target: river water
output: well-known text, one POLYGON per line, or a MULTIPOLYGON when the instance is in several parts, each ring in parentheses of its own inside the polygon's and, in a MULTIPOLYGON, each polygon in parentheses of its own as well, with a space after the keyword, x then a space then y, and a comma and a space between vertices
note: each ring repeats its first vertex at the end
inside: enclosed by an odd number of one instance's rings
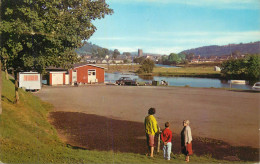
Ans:
POLYGON ((105 81, 115 83, 115 81, 119 79, 121 77, 129 77, 132 79, 134 79, 140 82, 147 82, 151 83, 153 80, 161 82, 161 80, 166 80, 164 81, 168 82, 169 86, 186 86, 195 87, 212 88, 210 87, 219 88, 229 88, 246 89, 250 89, 253 87, 249 85, 232 84, 230 87, 230 83, 227 82, 229 81, 224 80, 209 78, 205 78, 185 77, 166 77, 156 76, 150 77, 152 76, 146 77, 141 77, 135 74, 131 74, 111 73, 105 73, 105 81))

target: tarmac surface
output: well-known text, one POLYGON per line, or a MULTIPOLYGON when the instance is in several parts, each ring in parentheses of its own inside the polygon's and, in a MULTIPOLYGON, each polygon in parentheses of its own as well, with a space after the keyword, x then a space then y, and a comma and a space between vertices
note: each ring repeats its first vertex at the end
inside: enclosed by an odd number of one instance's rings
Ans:
POLYGON ((162 130, 166 121, 170 122, 172 130, 175 136, 173 140, 178 146, 172 151, 179 152, 179 135, 182 129, 182 120, 189 119, 191 123, 192 134, 194 138, 194 145, 199 155, 211 152, 221 159, 226 158, 233 158, 238 154, 244 154, 244 157, 239 156, 239 159, 257 161, 259 154, 259 132, 260 92, 236 91, 208 88, 163 87, 143 86, 83 86, 77 87, 61 86, 59 87, 45 87, 39 92, 35 94, 45 101, 52 103, 55 109, 50 115, 50 120, 57 129, 61 137, 69 144, 89 149, 122 151, 138 153, 145 151, 145 146, 144 127, 143 122, 149 108, 156 107, 156 112, 155 116, 162 130), (108 144, 106 148, 101 149, 104 143, 108 144), (216 154, 216 150, 225 154, 216 154), (100 142, 96 142, 95 138, 99 138, 100 142), (229 156, 227 152, 232 152, 229 156), (123 141, 128 144, 122 144, 123 141), (122 141, 119 139, 126 138, 122 141))

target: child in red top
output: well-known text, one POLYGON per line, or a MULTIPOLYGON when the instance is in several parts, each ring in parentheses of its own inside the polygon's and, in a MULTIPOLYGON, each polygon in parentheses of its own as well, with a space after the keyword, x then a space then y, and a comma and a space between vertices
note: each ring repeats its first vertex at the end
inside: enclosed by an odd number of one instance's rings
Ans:
POLYGON ((166 122, 165 124, 165 128, 162 132, 161 134, 161 138, 164 144, 163 149, 164 155, 164 159, 166 160, 170 160, 171 149, 172 145, 171 141, 172 139, 172 132, 169 128, 170 126, 169 122, 166 122))

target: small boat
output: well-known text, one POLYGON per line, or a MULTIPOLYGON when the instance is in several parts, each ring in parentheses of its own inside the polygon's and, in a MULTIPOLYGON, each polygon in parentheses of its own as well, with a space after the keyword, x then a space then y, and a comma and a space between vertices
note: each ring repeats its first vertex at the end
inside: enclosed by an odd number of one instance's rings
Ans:
POLYGON ((244 85, 248 83, 244 80, 230 80, 229 83, 234 84, 243 84, 244 85))

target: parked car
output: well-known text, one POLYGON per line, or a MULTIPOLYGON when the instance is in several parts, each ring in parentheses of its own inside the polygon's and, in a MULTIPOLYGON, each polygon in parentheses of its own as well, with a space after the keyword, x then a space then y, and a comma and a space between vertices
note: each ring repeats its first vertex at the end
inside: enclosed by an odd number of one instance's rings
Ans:
POLYGON ((116 84, 121 85, 137 85, 136 81, 131 79, 130 77, 121 77, 120 79, 116 81, 116 84))
POLYGON ((256 82, 253 86, 252 89, 255 90, 259 90, 260 92, 260 82, 256 82))

